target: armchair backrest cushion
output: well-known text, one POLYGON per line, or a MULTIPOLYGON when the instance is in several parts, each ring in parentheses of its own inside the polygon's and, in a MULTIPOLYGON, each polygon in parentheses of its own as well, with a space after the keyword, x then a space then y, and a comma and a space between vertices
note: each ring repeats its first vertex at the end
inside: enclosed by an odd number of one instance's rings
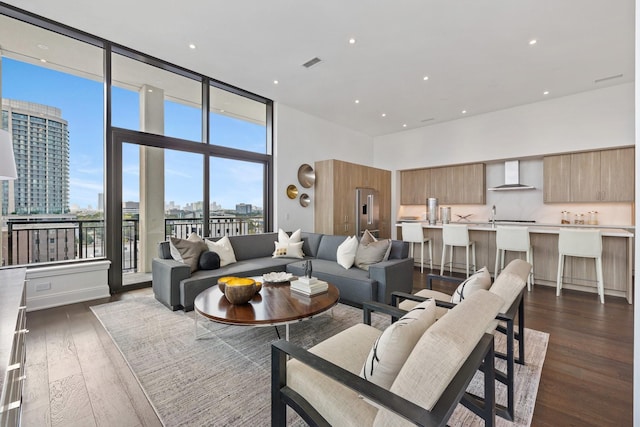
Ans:
POLYGON ((491 292, 501 297, 504 301, 500 311, 501 313, 505 313, 509 308, 525 286, 529 274, 531 269, 531 263, 517 259, 510 262, 498 276, 489 290, 491 292))
MULTIPOLYGON (((488 324, 494 320, 504 302, 499 296, 488 291, 480 289, 458 304, 426 331, 416 345, 395 380, 390 390, 394 393, 428 410, 432 409, 446 388, 473 350, 485 332, 488 324)), ((380 409, 376 416, 374 426, 403 426, 411 424, 399 416, 385 409, 380 409)))
POLYGON ((389 325, 373 345, 363 366, 360 376, 384 388, 389 389, 401 368, 417 342, 428 328, 436 321, 436 309, 435 300, 431 299, 419 304, 397 321, 389 325))

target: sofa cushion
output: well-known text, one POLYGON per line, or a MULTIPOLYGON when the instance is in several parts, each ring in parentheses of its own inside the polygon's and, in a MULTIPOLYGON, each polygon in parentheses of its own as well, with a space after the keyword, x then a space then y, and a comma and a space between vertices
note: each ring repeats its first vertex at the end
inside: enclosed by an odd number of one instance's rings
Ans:
MULTIPOLYGON (((340 290, 340 301, 360 304, 364 301, 378 300, 378 281, 369 278, 368 272, 360 269, 354 268, 346 270, 335 262, 322 259, 313 259, 313 276, 319 279, 335 285, 340 290)), ((304 261, 298 261, 286 265, 286 271, 295 275, 300 276, 304 275, 304 261)))
MULTIPOLYGON (((415 295, 425 298, 429 298, 445 302, 450 300, 451 296, 445 293, 429 289, 423 289, 415 293, 415 295)), ((408 311, 410 310, 420 303, 415 301, 409 300, 403 300, 398 306, 402 309, 408 311)), ((449 310, 448 308, 436 306, 436 319, 438 319, 445 315, 449 310)))
POLYGON ((489 290, 498 295, 504 300, 504 304, 500 311, 504 313, 507 311, 513 302, 520 293, 524 287, 532 265, 525 261, 517 259, 510 262, 498 276, 489 290))
POLYGON ((214 252, 218 254, 220 258, 220 266, 222 267, 236 262, 236 259, 234 249, 227 235, 214 242, 210 240, 206 240, 206 244, 209 250, 214 252))
POLYGON ((371 242, 367 244, 359 243, 356 253, 355 262, 356 267, 364 270, 368 270, 370 265, 383 261, 390 248, 390 240, 386 239, 383 240, 371 242))
POLYGON ((277 233, 270 233, 254 234, 248 235, 230 236, 229 239, 234 250, 235 256, 237 261, 266 257, 271 257, 274 250, 274 243, 277 239, 277 233))
POLYGON ((172 255, 175 259, 188 265, 192 273, 198 269, 198 261, 201 253, 207 249, 207 247, 202 240, 191 239, 191 235, 189 239, 182 239, 174 237, 170 237, 170 243, 172 250, 172 255))
POLYGON ((220 258, 218 254, 214 252, 206 250, 207 251, 202 252, 199 258, 198 266, 200 270, 214 270, 220 268, 220 258))
POLYGON ((486 266, 485 266, 458 285, 451 297, 450 302, 456 304, 460 302, 477 290, 482 289, 486 290, 490 288, 491 284, 491 277, 486 266))
POLYGON ((358 241, 355 236, 351 236, 346 239, 343 243, 338 246, 337 252, 336 256, 338 264, 342 266, 343 268, 348 269, 352 267, 355 261, 355 258, 358 246, 358 241))
POLYGON ((434 300, 428 300, 419 304, 397 321, 390 325, 376 341, 373 345, 361 370, 360 376, 384 388, 389 389, 407 358, 422 335, 436 320, 436 306, 434 300))
POLYGON ((317 255, 319 245, 322 238, 323 234, 316 233, 302 232, 301 236, 303 243, 303 253, 307 256, 315 258, 317 255))
POLYGON ((346 240, 346 236, 323 235, 320 242, 317 253, 316 258, 321 259, 332 261, 337 261, 337 250, 338 246, 346 240))
MULTIPOLYGON (((484 290, 479 290, 457 305, 446 315, 432 325, 422 336, 407 359, 391 388, 392 392, 426 409, 431 410, 485 332, 488 324, 493 321, 504 301, 496 295, 484 290)), ((381 408, 376 417, 374 426, 407 425, 406 421, 393 413, 381 408)))
POLYGON ((405 259, 409 257, 409 243, 404 241, 396 240, 391 240, 391 248, 389 254, 389 259, 405 259))

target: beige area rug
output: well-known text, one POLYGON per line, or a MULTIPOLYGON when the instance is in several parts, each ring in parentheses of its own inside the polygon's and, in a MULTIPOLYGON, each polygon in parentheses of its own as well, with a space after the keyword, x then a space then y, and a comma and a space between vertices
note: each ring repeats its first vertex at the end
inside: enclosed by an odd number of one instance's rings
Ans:
MULTIPOLYGON (((194 313, 172 312, 150 296, 140 296, 91 308, 117 345, 165 426, 270 426, 270 344, 277 338, 274 327, 243 327, 204 323, 212 333, 201 339, 195 340, 194 313)), ((526 340, 526 366, 516 365, 516 423, 497 418, 497 426, 530 426, 549 334, 527 329, 526 340)), ((290 326, 291 341, 304 347, 309 347, 361 321, 362 310, 340 304, 329 313, 290 326)), ((448 424, 452 426, 468 426, 483 425, 482 421, 460 404, 448 424)), ((388 318, 374 315, 373 325, 382 329, 389 323, 388 318)), ((469 391, 482 395, 482 379, 472 381, 469 391)), ((505 389, 498 383, 497 402, 506 402, 505 389)), ((292 424, 303 424, 292 410, 289 418, 292 424)), ((505 344, 497 340, 496 349, 505 344)), ((284 337, 284 327, 280 327, 280 333, 284 337)), ((505 361, 497 360, 501 367, 505 361)))

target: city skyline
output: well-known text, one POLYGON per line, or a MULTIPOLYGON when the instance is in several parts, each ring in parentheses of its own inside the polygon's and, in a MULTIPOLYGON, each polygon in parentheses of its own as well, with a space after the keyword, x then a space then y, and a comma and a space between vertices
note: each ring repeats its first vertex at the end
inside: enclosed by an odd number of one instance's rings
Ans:
MULTIPOLYGON (((74 207, 81 209, 97 206, 98 194, 103 193, 104 160, 103 101, 103 85, 101 81, 88 79, 3 57, 2 62, 2 97, 41 104, 58 108, 62 111, 62 118, 68 122, 70 146, 69 165, 69 208, 74 207)), ((218 158, 211 158, 211 202, 216 201, 224 209, 233 210, 237 204, 244 203, 259 206, 263 205, 263 165, 218 158)), ((165 200, 172 200, 181 206, 202 201, 202 156, 190 153, 165 150, 165 200)), ((226 141, 233 141, 240 149, 259 150, 257 141, 264 140, 264 127, 217 114, 211 114, 212 139, 224 145, 226 141)), ((165 135, 198 141, 201 136, 200 109, 165 100, 165 135)), ((113 86, 112 122, 114 126, 137 130, 139 126, 138 93, 113 86)), ((123 200, 139 200, 139 145, 125 144, 123 148, 123 200)))

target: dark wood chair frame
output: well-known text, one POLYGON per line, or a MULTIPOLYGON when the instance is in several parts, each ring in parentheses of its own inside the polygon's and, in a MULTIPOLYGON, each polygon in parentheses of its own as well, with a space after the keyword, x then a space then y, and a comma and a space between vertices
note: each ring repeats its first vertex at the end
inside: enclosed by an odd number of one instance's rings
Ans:
MULTIPOLYGON (((506 312, 497 314, 496 319, 506 323, 497 325, 496 331, 506 335, 507 353, 495 352, 496 357, 506 360, 507 368, 506 373, 496 369, 494 378, 507 386, 507 407, 496 403, 496 411, 497 415, 510 421, 514 421, 515 413, 514 388, 515 367, 514 363, 525 365, 524 326, 525 322, 524 311, 524 294, 525 288, 523 288, 506 312), (518 358, 515 357, 514 341, 518 341, 518 358), (515 322, 517 317, 517 331, 515 322)), ((401 301, 405 299, 420 302, 428 299, 415 295, 398 292, 393 292, 391 296, 391 305, 397 308, 401 301)), ((432 289, 432 280, 440 280, 458 284, 467 279, 448 276, 442 276, 430 273, 427 277, 427 289, 432 289)), ((452 309, 456 305, 449 302, 436 300, 436 306, 452 309)), ((402 315, 392 318, 393 322, 402 315)))
MULTIPOLYGON (((487 427, 494 427, 496 412, 495 399, 495 356, 493 335, 484 334, 474 349, 434 406, 431 411, 399 396, 289 342, 282 340, 272 343, 272 380, 271 389, 272 397, 271 410, 272 426, 284 427, 286 423, 286 406, 292 407, 310 426, 331 426, 315 409, 307 400, 287 385, 287 359, 296 359, 334 380, 355 391, 360 395, 401 416, 410 422, 420 426, 445 426, 459 402, 479 416, 483 418, 487 427), (478 369, 484 373, 484 400, 465 391, 478 369)), ((393 306, 374 302, 363 303, 364 323, 370 324, 372 311, 380 311, 395 317, 400 317, 406 312, 393 306)))

